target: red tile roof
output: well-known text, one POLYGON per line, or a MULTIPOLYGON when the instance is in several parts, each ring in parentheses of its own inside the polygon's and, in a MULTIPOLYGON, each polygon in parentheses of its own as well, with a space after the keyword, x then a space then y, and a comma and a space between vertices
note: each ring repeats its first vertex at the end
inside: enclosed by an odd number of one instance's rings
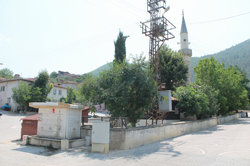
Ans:
POLYGON ((34 120, 34 121, 38 120, 38 114, 34 114, 36 115, 28 116, 30 117, 21 118, 21 120, 34 120))
POLYGON ((172 101, 177 101, 179 100, 173 97, 171 97, 172 101))
POLYGON ((63 84, 78 84, 76 82, 70 81, 66 81, 68 82, 64 82, 63 84))
POLYGON ((53 84, 55 88, 56 87, 63 88, 63 89, 67 89, 67 88, 57 84, 53 84))
POLYGON ((0 76, 0 81, 5 81, 6 79, 5 78, 1 78, 0 76))
POLYGON ((33 81, 34 83, 35 79, 33 78, 24 78, 24 80, 33 81))

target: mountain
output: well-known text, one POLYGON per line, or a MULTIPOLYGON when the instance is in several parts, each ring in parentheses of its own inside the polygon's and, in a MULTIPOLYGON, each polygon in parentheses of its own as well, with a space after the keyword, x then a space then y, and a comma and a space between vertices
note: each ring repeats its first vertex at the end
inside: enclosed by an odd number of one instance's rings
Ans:
MULTIPOLYGON (((247 74, 248 78, 250 78, 250 39, 249 39, 245 41, 229 48, 225 50, 215 54, 203 56, 201 57, 192 57, 191 60, 190 64, 191 76, 191 81, 194 82, 195 80, 195 74, 193 68, 197 65, 199 60, 207 58, 209 58, 212 56, 221 63, 225 63, 225 67, 227 67, 230 65, 234 66, 237 65, 244 71, 248 73, 247 74)), ((98 75, 102 70, 107 69, 109 68, 109 64, 113 62, 110 62, 96 69, 91 72, 93 75, 98 75)))
POLYGON ((198 66, 198 61, 202 59, 209 58, 212 56, 221 63, 225 63, 225 67, 227 67, 231 65, 233 66, 238 65, 243 71, 247 72, 247 75, 249 79, 250 77, 250 39, 247 40, 241 43, 231 47, 225 50, 215 54, 203 56, 204 57, 192 57, 190 63, 191 77, 191 81, 194 82, 195 80, 195 74, 193 69, 197 64, 198 66))
POLYGON ((109 64, 113 63, 112 62, 108 62, 110 63, 105 64, 98 68, 88 73, 95 75, 99 76, 97 75, 99 75, 99 71, 100 73, 101 71, 109 68, 109 64))

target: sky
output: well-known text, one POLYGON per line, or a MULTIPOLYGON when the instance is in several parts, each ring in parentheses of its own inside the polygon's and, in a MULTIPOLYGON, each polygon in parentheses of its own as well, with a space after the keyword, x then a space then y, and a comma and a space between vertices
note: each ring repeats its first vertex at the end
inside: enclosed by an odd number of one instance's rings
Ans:
MULTIPOLYGON (((148 60, 149 38, 141 33, 140 23, 150 19, 150 15, 147 11, 147 0, 38 0, 0 0, 0 65, 0 69, 8 68, 16 74, 20 74, 24 78, 36 77, 39 71, 46 69, 49 73, 56 71, 67 71, 73 74, 82 74, 90 72, 114 59, 114 44, 120 29, 125 35, 129 35, 126 41, 127 58, 143 53, 148 60)), ((170 32, 174 34, 175 38, 165 42, 172 49, 178 51, 181 47, 177 43, 180 39, 180 32, 183 9, 189 37, 190 47, 193 52, 193 57, 198 57, 219 52, 244 41, 250 38, 250 0, 166 0, 166 4, 171 9, 164 16, 177 27, 170 32)))

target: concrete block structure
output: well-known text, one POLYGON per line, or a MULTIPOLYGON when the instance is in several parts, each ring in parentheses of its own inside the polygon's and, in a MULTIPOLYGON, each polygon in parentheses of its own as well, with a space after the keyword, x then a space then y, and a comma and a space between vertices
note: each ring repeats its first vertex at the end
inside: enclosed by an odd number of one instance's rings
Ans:
POLYGON ((80 138, 80 133, 82 110, 85 107, 78 105, 73 105, 62 103, 57 103, 49 102, 45 103, 41 102, 36 102, 38 103, 30 103, 29 105, 30 107, 39 108, 38 121, 38 127, 37 136, 40 137, 45 137, 57 139, 76 139, 80 138))
POLYGON ((30 107, 39 108, 38 119, 37 137, 31 137, 31 141, 30 144, 42 146, 47 146, 51 144, 53 147, 67 149, 67 147, 75 147, 84 145, 84 141, 81 137, 80 129, 81 127, 82 109, 83 111, 84 107, 80 105, 74 105, 62 103, 49 102, 45 103, 41 102, 31 103, 29 105, 30 107), (64 140, 63 142, 60 140, 64 140))

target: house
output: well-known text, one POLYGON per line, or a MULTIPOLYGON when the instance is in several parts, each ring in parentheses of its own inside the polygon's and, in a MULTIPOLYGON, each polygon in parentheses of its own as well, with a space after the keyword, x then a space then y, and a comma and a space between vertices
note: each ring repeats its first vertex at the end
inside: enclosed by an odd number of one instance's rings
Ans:
POLYGON ((70 76, 72 75, 68 72, 60 71, 58 71, 57 77, 60 77, 65 78, 66 76, 70 76))
POLYGON ((78 84, 72 81, 67 81, 66 83, 63 79, 62 85, 61 83, 62 86, 67 88, 68 87, 72 88, 76 90, 77 85, 78 84))
POLYGON ((60 85, 54 84, 53 83, 54 87, 53 88, 48 95, 49 98, 51 98, 52 102, 60 102, 60 98, 64 97, 65 99, 67 96, 67 87, 64 87, 60 85))
POLYGON ((27 82, 28 84, 32 84, 32 82, 36 79, 28 79, 20 78, 20 75, 16 74, 14 77, 14 79, 10 79, 10 81, 7 77, 6 79, 2 78, 0 80, 0 106, 2 106, 6 104, 7 103, 11 106, 12 110, 16 110, 18 105, 11 97, 13 93, 12 90, 13 87, 18 87, 18 84, 21 82, 27 82))
POLYGON ((58 77, 63 77, 61 78, 69 77, 73 79, 80 77, 82 76, 78 74, 77 75, 75 74, 70 74, 70 73, 66 71, 67 72, 62 71, 58 71, 57 76, 58 77))
MULTIPOLYGON (((4 106, 7 102, 9 106, 10 105, 12 110, 17 110, 17 107, 18 105, 11 97, 13 93, 12 90, 13 87, 18 87, 18 84, 21 82, 25 82, 31 85, 35 80, 34 78, 27 78, 29 79, 20 78, 20 75, 16 74, 13 79, 7 79, 9 78, 3 79, 5 78, 0 78, 0 106, 4 106)), ((48 97, 52 99, 53 102, 59 102, 61 97, 67 98, 67 88, 56 84, 54 84, 54 87, 48 95, 48 97)))

